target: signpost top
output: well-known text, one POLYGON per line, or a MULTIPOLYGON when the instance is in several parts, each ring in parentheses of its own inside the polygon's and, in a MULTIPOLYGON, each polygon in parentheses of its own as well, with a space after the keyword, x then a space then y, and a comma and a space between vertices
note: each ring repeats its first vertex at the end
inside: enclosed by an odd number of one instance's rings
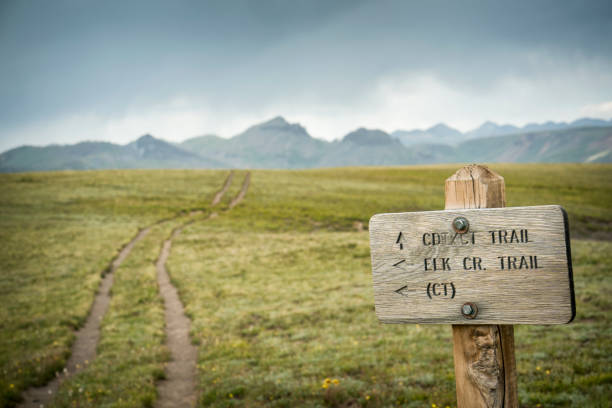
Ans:
MULTIPOLYGON (((377 214, 370 221, 370 238, 376 311, 380 321, 388 323, 491 324, 555 324, 568 323, 573 319, 575 312, 567 216, 561 206, 536 206, 532 207, 463 209, 407 213, 377 214)), ((497 190, 485 188, 481 191, 471 193, 477 200, 487 200, 487 195, 497 190)), ((459 188, 451 193, 462 194, 459 188)))

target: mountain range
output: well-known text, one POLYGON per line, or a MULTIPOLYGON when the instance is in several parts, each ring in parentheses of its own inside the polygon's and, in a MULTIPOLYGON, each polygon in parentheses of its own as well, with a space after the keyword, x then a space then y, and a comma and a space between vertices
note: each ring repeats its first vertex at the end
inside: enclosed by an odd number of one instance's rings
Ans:
POLYGON ((0 153, 0 172, 14 172, 70 169, 74 170, 124 168, 301 168, 368 165, 398 165, 461 162, 612 162, 612 121, 585 118, 569 123, 530 124, 521 128, 487 122, 478 128, 464 133, 440 123, 426 130, 398 131, 389 134, 381 130, 360 128, 335 141, 329 142, 314 138, 300 124, 290 123, 280 116, 265 122, 255 125, 229 139, 208 135, 191 138, 180 143, 170 143, 147 134, 125 145, 102 142, 83 142, 72 145, 23 146, 0 153))
POLYGON ((607 127, 612 126, 612 120, 607 120, 583 118, 569 123, 565 122, 555 122, 549 121, 541 124, 533 123, 528 124, 522 127, 518 127, 510 124, 500 125, 490 121, 485 122, 477 128, 463 133, 442 123, 440 123, 430 128, 423 130, 418 129, 409 131, 399 130, 393 132, 390 134, 398 139, 407 146, 426 143, 440 143, 455 146, 467 140, 487 137, 558 130, 573 128, 588 127, 607 127))

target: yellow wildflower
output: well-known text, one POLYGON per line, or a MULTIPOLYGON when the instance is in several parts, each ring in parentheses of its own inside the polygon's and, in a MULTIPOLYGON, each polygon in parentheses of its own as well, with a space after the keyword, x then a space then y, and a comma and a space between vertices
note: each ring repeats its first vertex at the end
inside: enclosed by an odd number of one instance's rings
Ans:
POLYGON ((228 395, 231 400, 233 397, 234 397, 232 393, 229 393, 228 395))
POLYGON ((325 381, 322 385, 323 390, 324 389, 327 389, 329 387, 329 383, 325 383, 325 381))
POLYGON ((540 365, 539 367, 538 365, 536 368, 537 371, 540 371, 541 369, 540 365))
POLYGON ((10 387, 11 389, 14 388, 14 384, 10 384, 10 387))
POLYGON ((551 371, 549 370, 547 370, 545 371, 546 375, 550 375, 551 371))
POLYGON ((365 398, 367 402, 368 399, 369 401, 371 397, 369 396, 371 395, 366 395, 365 398))
POLYGON ((339 384, 339 380, 337 379, 333 379, 332 382, 334 385, 338 385, 339 384))

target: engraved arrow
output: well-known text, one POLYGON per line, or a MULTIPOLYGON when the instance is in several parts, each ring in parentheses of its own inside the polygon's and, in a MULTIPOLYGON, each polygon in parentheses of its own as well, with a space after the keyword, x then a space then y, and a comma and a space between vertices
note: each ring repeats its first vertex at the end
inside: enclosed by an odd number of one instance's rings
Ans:
POLYGON ((407 285, 405 285, 394 291, 396 293, 399 295, 409 298, 415 298, 413 297, 417 295, 418 290, 414 288, 411 288, 407 285))
POLYGON ((408 297, 408 291, 409 293, 408 286, 404 286, 394 291, 400 295, 408 297))
POLYGON ((408 262, 406 259, 403 259, 391 265, 395 268, 397 268, 401 270, 404 274, 411 275, 415 273, 415 271, 412 271, 408 262))
POLYGON ((391 265, 392 267, 400 269, 403 273, 403 275, 407 278, 414 276, 420 275, 423 273, 417 269, 409 264, 408 260, 404 259, 401 260, 391 265))
MULTIPOLYGON (((413 290, 409 289, 407 285, 406 285, 398 289, 394 292, 402 296, 409 297, 410 292, 416 292, 416 290, 412 289, 413 290)), ((392 266, 400 269, 404 271, 405 272, 411 272, 404 267, 407 265, 406 259, 403 259, 393 264, 392 266)))
POLYGON ((403 268, 403 267, 407 260, 403 259, 393 264, 393 266, 403 270, 406 272, 408 272, 407 270, 403 268))

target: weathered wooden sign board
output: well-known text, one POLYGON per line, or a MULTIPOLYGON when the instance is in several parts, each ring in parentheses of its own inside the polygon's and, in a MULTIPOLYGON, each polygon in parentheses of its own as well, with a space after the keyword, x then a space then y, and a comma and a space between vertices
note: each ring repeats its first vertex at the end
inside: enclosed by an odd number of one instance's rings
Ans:
POLYGON ((557 324, 568 323, 574 318, 575 310, 567 216, 560 206, 546 206, 470 209, 384 214, 373 215, 369 226, 376 314, 381 321, 387 323, 488 324, 557 324))

